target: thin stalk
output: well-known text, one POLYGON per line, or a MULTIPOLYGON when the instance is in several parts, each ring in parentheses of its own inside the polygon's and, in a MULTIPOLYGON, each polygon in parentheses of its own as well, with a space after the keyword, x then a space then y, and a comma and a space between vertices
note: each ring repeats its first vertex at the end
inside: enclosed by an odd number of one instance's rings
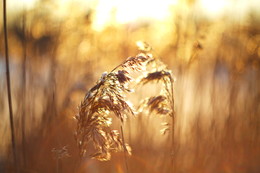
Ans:
POLYGON ((62 172, 61 171, 61 161, 58 157, 56 163, 56 173, 62 172))
POLYGON ((171 100, 172 114, 171 112, 172 120, 172 142, 171 140, 172 144, 171 143, 172 147, 171 145, 172 154, 171 152, 172 162, 173 172, 175 172, 175 144, 174 146, 175 138, 174 134, 175 132, 175 115, 174 102, 173 87, 173 83, 174 81, 172 77, 170 75, 171 91, 171 100))
POLYGON ((15 138, 14 129, 13 112, 12 105, 11 88, 10 76, 9 65, 9 61, 8 46, 8 42, 7 25, 6 8, 6 0, 3 0, 3 19, 4 35, 5 51, 6 67, 6 71, 7 89, 8 98, 9 114, 10 121, 11 135, 12 144, 13 158, 15 170, 15 172, 18 172, 17 167, 17 160, 16 149, 15 138))
POLYGON ((112 69, 110 73, 112 73, 113 72, 121 66, 122 66, 123 63, 125 63, 125 60, 124 62, 120 64, 113 69, 112 69))
POLYGON ((119 127, 121 128, 122 138, 124 149, 124 157, 126 169, 126 173, 129 173, 129 170, 127 161, 127 157, 126 153, 127 155, 127 150, 125 144, 124 136, 123 129, 122 125, 119 127))
POLYGON ((80 151, 78 157, 79 155, 79 159, 77 160, 76 161, 74 165, 73 172, 73 173, 77 173, 80 169, 79 169, 81 165, 83 158, 80 154, 80 151))
POLYGON ((26 124, 25 126, 26 105, 26 74, 27 56, 27 50, 26 29, 25 31, 26 23, 26 15, 24 12, 22 26, 23 34, 24 36, 22 41, 23 49, 23 56, 22 73, 22 97, 23 101, 22 110, 22 123, 21 121, 22 127, 22 144, 23 152, 22 150, 23 164, 25 168, 26 166, 26 143, 25 128, 26 124))

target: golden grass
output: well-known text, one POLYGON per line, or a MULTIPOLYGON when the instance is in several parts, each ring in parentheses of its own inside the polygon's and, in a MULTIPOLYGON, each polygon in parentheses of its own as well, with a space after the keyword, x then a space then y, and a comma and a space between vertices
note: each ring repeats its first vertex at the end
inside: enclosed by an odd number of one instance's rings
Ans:
MULTIPOLYGON (((247 22, 242 21, 238 23, 227 19, 210 21, 202 18, 192 17, 192 11, 179 10, 166 25, 157 22, 134 26, 110 26, 99 32, 92 30, 91 12, 84 15, 72 13, 63 21, 56 22, 55 17, 43 15, 51 13, 40 6, 28 12, 17 16, 9 22, 10 62, 15 131, 17 146, 18 163, 20 172, 125 172, 125 148, 131 147, 131 156, 126 158, 129 172, 154 172, 167 173, 171 172, 228 173, 249 173, 259 172, 260 148, 259 126, 260 116, 259 102, 260 90, 259 76, 260 78, 259 20, 257 16, 249 16, 247 22), (152 59, 144 66, 133 66, 142 62, 141 59, 148 56, 152 59), (154 50, 146 43, 138 42, 138 51, 134 44, 136 40, 145 40, 154 46, 154 50), (102 72, 115 68, 110 73, 103 73, 102 77, 96 82, 102 72), (120 129, 122 125, 124 132, 124 142, 120 129), (126 60, 129 55, 138 55, 126 60), (110 160, 102 163, 98 160, 110 160), (136 92, 128 92, 134 88, 136 92), (175 80, 169 74, 174 74, 175 80), (78 134, 74 135, 75 128, 78 134)), ((6 86, 4 81, 0 83, 0 111, 2 118, 0 125, 0 165, 0 172, 13 172, 13 167, 11 155, 6 86)), ((4 80, 3 60, 1 55, 0 62, 0 78, 4 80)), ((0 42, 0 54, 3 54, 3 43, 0 42)))

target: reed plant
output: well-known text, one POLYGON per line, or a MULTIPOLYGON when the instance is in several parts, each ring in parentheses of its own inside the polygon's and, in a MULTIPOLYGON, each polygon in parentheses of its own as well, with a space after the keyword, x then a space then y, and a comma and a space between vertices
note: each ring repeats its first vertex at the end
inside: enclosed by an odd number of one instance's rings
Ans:
MULTIPOLYGON (((112 129, 111 126, 113 116, 119 119, 121 123, 125 122, 129 116, 140 116, 144 109, 147 109, 146 114, 154 113, 165 116, 169 116, 174 119, 174 111, 173 78, 171 72, 161 60, 153 56, 152 48, 146 42, 137 42, 137 45, 140 51, 136 56, 127 58, 124 62, 117 66, 110 72, 104 72, 94 87, 91 88, 86 94, 83 101, 80 103, 78 114, 74 117, 77 121, 77 126, 75 136, 80 152, 80 156, 82 157, 86 156, 86 152, 92 158, 102 161, 107 161, 111 159, 111 154, 114 152, 120 152, 124 151, 130 155, 131 155, 131 147, 125 142, 122 125, 121 126, 121 131, 112 129), (134 94, 134 90, 129 88, 129 84, 134 83, 142 87, 147 83, 151 83, 157 81, 158 85, 164 86, 159 94, 142 100, 136 112, 135 106, 131 103, 126 95, 126 93, 134 94), (139 72, 138 75, 134 75, 133 72, 139 72)), ((170 130, 168 122, 165 122, 162 131, 163 134, 170 130)), ((172 122, 172 142, 174 139, 174 120, 172 122)), ((128 172, 128 167, 126 162, 126 168, 128 172)))

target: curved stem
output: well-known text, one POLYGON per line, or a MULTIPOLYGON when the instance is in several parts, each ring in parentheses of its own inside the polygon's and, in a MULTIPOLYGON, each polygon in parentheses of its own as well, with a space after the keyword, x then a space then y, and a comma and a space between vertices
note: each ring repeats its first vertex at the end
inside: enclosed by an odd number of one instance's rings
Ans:
POLYGON ((6 67, 6 71, 7 89, 8 98, 9 114, 10 122, 11 134, 12 144, 13 156, 15 171, 16 172, 18 172, 17 167, 17 162, 16 147, 15 140, 14 127, 13 112, 12 105, 11 88, 10 76, 9 65, 9 61, 8 46, 8 42, 7 25, 6 8, 6 0, 3 0, 3 20, 4 34, 5 52, 6 67))
POLYGON ((121 66, 122 66, 123 63, 117 66, 112 70, 111 71, 110 73, 114 72, 115 70, 121 66))
POLYGON ((119 127, 121 128, 122 138, 124 150, 124 156, 125 160, 126 172, 127 173, 129 172, 127 160, 127 156, 126 153, 127 155, 127 150, 125 144, 124 135, 122 125, 119 127))

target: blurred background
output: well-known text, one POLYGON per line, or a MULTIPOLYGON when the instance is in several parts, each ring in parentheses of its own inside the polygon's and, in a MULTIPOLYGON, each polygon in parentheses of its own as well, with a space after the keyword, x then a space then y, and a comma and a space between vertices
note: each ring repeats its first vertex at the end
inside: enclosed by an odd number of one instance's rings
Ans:
MULTIPOLYGON (((139 0, 7 0, 7 17, 11 81, 11 92, 13 101, 14 125, 18 172, 33 173, 59 172, 118 173, 125 172, 123 153, 113 153, 111 161, 101 162, 86 157, 80 161, 74 135, 76 122, 73 118, 77 113, 77 107, 83 99, 85 94, 95 83, 104 71, 110 71, 129 56, 135 56, 138 52, 135 42, 139 40, 145 41, 151 45, 156 53, 172 72, 176 80, 174 86, 176 117, 175 136, 174 173, 260 173, 260 34, 260 2, 256 0, 139 0), (61 158, 57 158, 58 151, 64 154, 61 158)), ((126 142, 132 147, 132 156, 127 158, 130 173, 172 173, 169 133, 161 136, 160 132, 162 119, 157 116, 146 116, 130 117, 124 126, 126 142)), ((0 31, 0 116, 0 172, 14 172, 10 130, 5 67, 4 37, 3 26, 0 31)), ((154 92, 153 87, 147 87, 146 92, 154 92)), ((2 27, 4 20, 0 20, 2 27)), ((1 5, 1 18, 3 17, 1 5)), ((140 99, 138 94, 135 99, 140 99)))

